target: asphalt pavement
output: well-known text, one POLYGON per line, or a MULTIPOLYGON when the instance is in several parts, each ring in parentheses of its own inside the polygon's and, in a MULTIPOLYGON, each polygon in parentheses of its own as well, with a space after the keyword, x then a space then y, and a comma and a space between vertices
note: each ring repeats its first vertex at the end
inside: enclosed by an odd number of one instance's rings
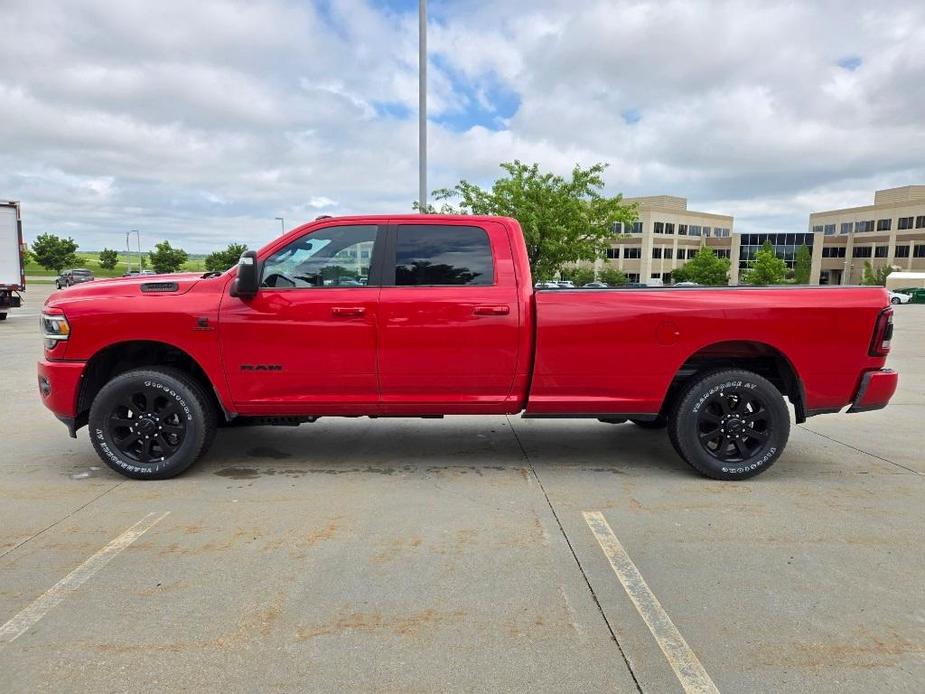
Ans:
POLYGON ((900 389, 889 409, 868 414, 820 416, 794 428, 787 450, 771 470, 747 482, 704 480, 675 455, 663 432, 582 420, 523 420, 517 417, 451 417, 444 419, 326 419, 300 427, 221 430, 210 453, 180 478, 161 482, 131 482, 112 472, 95 456, 84 429, 74 441, 39 401, 34 366, 41 353, 37 322, 41 303, 53 287, 34 285, 0 330, 0 689, 11 692, 324 691, 921 692, 925 684, 925 458, 925 305, 898 306, 891 367, 901 372, 900 389))

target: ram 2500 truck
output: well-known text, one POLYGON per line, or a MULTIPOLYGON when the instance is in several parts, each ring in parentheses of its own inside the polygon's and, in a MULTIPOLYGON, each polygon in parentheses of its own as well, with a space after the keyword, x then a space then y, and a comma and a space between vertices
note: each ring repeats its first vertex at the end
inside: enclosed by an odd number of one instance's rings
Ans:
POLYGON ((298 227, 260 250, 244 252, 237 266, 221 274, 184 274, 95 281, 50 295, 41 318, 46 351, 37 373, 42 400, 74 435, 85 424, 98 455, 113 469, 132 478, 161 479, 181 473, 208 449, 218 426, 230 424, 299 424, 324 416, 429 417, 458 414, 515 414, 531 417, 579 417, 665 428, 678 454, 699 472, 717 479, 744 479, 768 469, 781 454, 789 436, 791 403, 796 421, 848 407, 850 413, 885 407, 897 387, 897 373, 884 368, 892 333, 892 311, 885 289, 864 287, 760 288, 666 288, 534 290, 524 238, 517 220, 497 217, 408 215, 326 218, 298 227))

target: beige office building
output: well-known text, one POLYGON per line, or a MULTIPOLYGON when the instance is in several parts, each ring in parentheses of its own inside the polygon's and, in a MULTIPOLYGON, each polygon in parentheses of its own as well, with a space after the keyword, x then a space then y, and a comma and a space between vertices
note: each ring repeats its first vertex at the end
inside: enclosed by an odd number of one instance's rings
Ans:
POLYGON ((618 226, 606 259, 597 262, 598 269, 607 263, 623 271, 630 282, 648 283, 655 279, 670 284, 672 271, 686 263, 703 245, 711 246, 719 256, 731 259, 731 283, 736 283, 738 278, 738 244, 733 244, 733 230, 734 218, 731 216, 688 210, 686 198, 664 195, 623 199, 628 203, 636 203, 639 211, 638 219, 634 224, 618 226))
POLYGON ((862 281, 865 261, 869 261, 874 268, 887 264, 900 271, 925 271, 925 184, 875 191, 874 205, 811 213, 809 220, 809 229, 813 234, 813 261, 810 281, 815 284, 858 284, 862 281))

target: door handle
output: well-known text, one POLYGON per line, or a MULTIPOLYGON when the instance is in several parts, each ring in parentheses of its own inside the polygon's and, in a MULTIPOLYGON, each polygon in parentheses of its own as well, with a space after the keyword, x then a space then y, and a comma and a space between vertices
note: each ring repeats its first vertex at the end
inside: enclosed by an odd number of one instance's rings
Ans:
POLYGON ((359 306, 355 306, 351 307, 331 307, 331 313, 336 316, 359 316, 365 314, 365 307, 359 306))
POLYGON ((486 306, 476 306, 474 310, 474 315, 508 315, 510 312, 510 306, 506 305, 490 305, 486 306))

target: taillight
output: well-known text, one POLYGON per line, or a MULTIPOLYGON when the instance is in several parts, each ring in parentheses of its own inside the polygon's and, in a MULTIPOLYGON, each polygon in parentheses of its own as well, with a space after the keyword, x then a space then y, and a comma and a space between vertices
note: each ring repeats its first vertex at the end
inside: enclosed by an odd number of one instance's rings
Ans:
POLYGON ((869 351, 869 356, 880 357, 886 357, 890 351, 893 331, 893 308, 885 308, 879 313, 869 351))

